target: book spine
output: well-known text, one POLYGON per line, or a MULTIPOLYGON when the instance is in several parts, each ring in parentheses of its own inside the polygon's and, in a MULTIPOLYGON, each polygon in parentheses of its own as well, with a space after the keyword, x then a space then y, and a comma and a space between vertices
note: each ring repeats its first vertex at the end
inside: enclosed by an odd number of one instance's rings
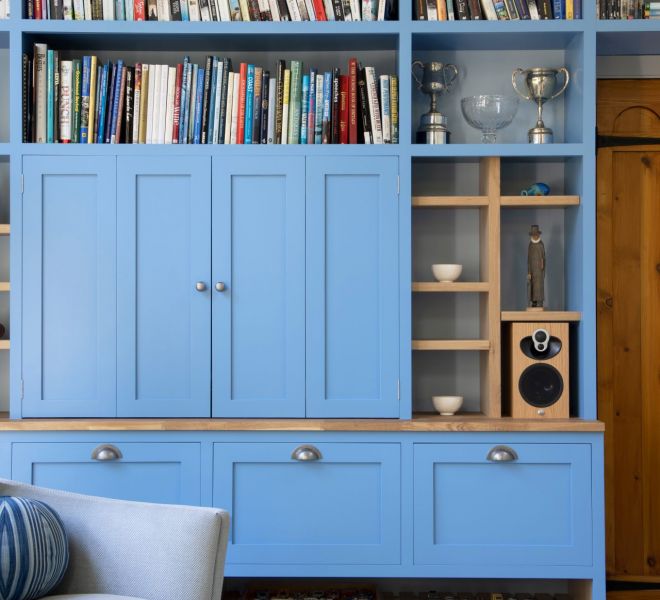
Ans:
POLYGON ((207 56, 205 63, 203 84, 202 93, 202 105, 200 137, 200 144, 206 144, 208 139, 209 125, 209 104, 214 62, 216 62, 212 56, 207 56))
POLYGON ((302 86, 302 63, 299 61, 291 61, 291 70, 289 111, 288 134, 288 144, 300 144, 300 139, 301 100, 302 86))
MULTIPOLYGON (((309 21, 310 17, 307 10, 306 0, 297 0, 298 9, 300 14, 301 20, 304 21, 309 21)), ((343 0, 339 0, 337 1, 343 2, 343 0)))
POLYGON ((446 0, 447 10, 447 16, 448 20, 452 21, 456 20, 456 15, 455 13, 453 0, 446 0))
POLYGON ((518 20, 519 17, 514 0, 504 0, 507 12, 508 12, 510 20, 518 20))
POLYGON ((340 76, 339 81, 339 144, 348 144, 348 132, 349 110, 349 76, 340 76))
POLYGON ((514 0, 518 14, 519 18, 522 20, 530 20, 530 14, 528 9, 527 0, 514 0))
POLYGON ((317 74, 316 79, 316 96, 315 100, 316 104, 315 108, 314 131, 314 144, 322 144, 323 120, 324 96, 324 74, 317 74))
POLYGON ((113 95, 111 119, 109 143, 113 144, 117 143, 117 130, 119 118, 119 113, 121 97, 122 80, 125 86, 125 68, 122 60, 117 60, 117 69, 113 95))
POLYGON ((339 144, 339 107, 340 85, 340 79, 339 81, 340 73, 338 68, 333 70, 331 106, 331 144, 339 144))
POLYGON ((359 66, 358 71, 358 89, 359 111, 359 122, 361 125, 365 145, 373 143, 370 114, 369 109, 369 102, 367 88, 365 69, 359 66))
POLYGON ((238 118, 237 129, 237 144, 243 144, 245 140, 245 123, 246 95, 247 73, 248 67, 247 63, 241 63, 240 66, 239 77, 240 75, 239 88, 238 118))
POLYGON ((274 81, 269 81, 269 96, 268 125, 267 123, 268 133, 267 144, 275 144, 275 122, 276 118, 275 116, 276 112, 275 108, 277 103, 277 87, 274 81))
POLYGON ((391 143, 395 144, 399 144, 399 121, 398 102, 399 98, 398 81, 398 77, 394 75, 390 75, 390 102, 391 124, 391 143))
POLYGON ((74 9, 72 0, 63 0, 63 20, 73 20, 74 9))
POLYGON ((219 14, 217 8, 216 1, 214 0, 208 0, 210 13, 211 17, 211 21, 212 21, 216 22, 220 20, 219 18, 219 14))
POLYGON ((158 19, 160 21, 171 21, 170 9, 170 5, 169 0, 157 0, 156 5, 157 3, 158 19))
POLYGON ((53 54, 53 140, 56 144, 59 139, 59 107, 60 85, 60 62, 59 51, 54 51, 53 54))
POLYGON ((314 144, 315 140, 315 128, 316 106, 316 97, 317 93, 316 89, 317 73, 317 69, 311 69, 309 77, 309 91, 308 98, 307 121, 307 144, 314 144))
POLYGON ((334 11, 333 7, 332 0, 323 0, 324 7, 326 16, 328 21, 334 21, 335 19, 334 11))
POLYGON ((80 59, 72 59, 72 114, 71 137, 72 143, 78 143, 80 138, 80 122, 81 100, 82 74, 81 63, 80 59))
POLYGON ((323 100, 322 123, 322 144, 328 144, 332 143, 332 130, 331 115, 332 93, 332 88, 333 74, 330 72, 324 72, 323 91, 323 100))
POLYGON ((260 144, 268 144, 268 118, 270 106, 270 75, 269 71, 263 71, 262 76, 261 99, 260 139, 260 144))
POLYGON ((230 143, 234 144, 238 143, 238 120, 240 108, 240 79, 241 81, 240 73, 233 73, 234 85, 233 89, 232 110, 230 130, 230 143))
POLYGON ((181 71, 180 100, 180 113, 177 144, 182 144, 186 143, 186 138, 185 134, 186 130, 186 120, 188 101, 189 69, 189 57, 185 55, 181 71))
POLYGON ((23 53, 22 56, 22 92, 21 96, 22 100, 22 142, 26 143, 30 141, 29 126, 29 89, 31 88, 30 77, 30 60, 27 54, 23 53))
POLYGON ((291 17, 289 13, 288 5, 286 0, 277 0, 278 8, 281 21, 292 21, 291 17))
POLYGON ((358 106, 357 91, 357 59, 351 58, 349 61, 349 77, 348 106, 348 143, 353 144, 358 144, 358 131, 357 110, 358 106))
MULTIPOLYGON (((574 10, 574 20, 582 20, 582 0, 573 0, 574 10)), ((636 9, 634 18, 641 18, 640 11, 636 9)), ((637 7, 639 8, 640 4, 638 3, 637 7)))
POLYGON ((554 19, 563 19, 564 17, 562 9, 562 0, 553 0, 553 11, 554 19))
POLYGON ((110 82, 108 88, 105 125, 103 133, 103 142, 109 144, 111 140, 112 115, 113 115, 114 102, 117 80, 121 75, 121 71, 118 63, 112 65, 112 69, 110 75, 110 82))
POLYGON ((269 1, 267 0, 258 0, 259 12, 261 21, 274 21, 271 13, 269 1))
POLYGON ((177 144, 179 143, 180 120, 181 114, 182 83, 183 71, 183 64, 179 63, 176 68, 174 100, 172 134, 172 143, 177 144))
MULTIPOLYGON (((385 18, 386 12, 387 0, 378 0, 377 13, 376 20, 381 21, 385 21, 386 17, 385 18)), ((440 9, 440 4, 444 4, 444 0, 438 0, 438 10, 439 20, 441 12, 440 9)), ((442 19, 445 20, 447 19, 442 19)))
POLYGON ((239 0, 229 0, 229 5, 230 21, 242 21, 242 17, 241 12, 239 0))
POLYGON ((142 65, 139 63, 135 65, 134 72, 134 86, 133 113, 131 139, 133 144, 139 144, 139 127, 141 115, 142 89, 142 65))
POLYGON ((91 56, 84 56, 82 62, 82 91, 81 108, 80 143, 88 144, 89 124, 89 113, 90 91, 90 80, 91 56))
POLYGON ((310 74, 306 74, 302 76, 301 99, 301 106, 302 108, 301 113, 300 136, 300 144, 308 144, 308 119, 309 103, 310 81, 310 74))
POLYGON ((188 60, 187 65, 184 59, 185 75, 185 102, 183 106, 184 114, 184 118, 182 130, 180 133, 181 143, 183 144, 187 144, 191 143, 190 131, 191 129, 192 115, 194 107, 194 94, 193 96, 195 80, 194 78, 195 70, 194 65, 190 63, 188 57, 185 58, 188 60))
POLYGON ((254 74, 253 96, 252 109, 252 134, 251 136, 253 145, 260 143, 261 125, 261 113, 263 68, 259 67, 255 67, 254 74))
POLYGON ((317 21, 327 21, 327 17, 324 5, 323 0, 313 0, 313 4, 315 16, 317 21))
POLYGON ((128 70, 129 67, 123 66, 121 72, 121 76, 118 97, 118 102, 117 115, 114 136, 114 143, 121 143, 125 108, 126 83, 128 70))
POLYGON ((169 0, 170 15, 172 21, 181 21, 183 20, 182 16, 180 0, 169 0))
POLYGON ((228 0, 218 0, 218 7, 220 19, 222 21, 228 22, 231 21, 230 8, 228 0))
POLYGON ((96 131, 93 142, 99 144, 104 142, 105 121, 107 109, 107 95, 109 71, 109 65, 107 64, 102 67, 100 79, 98 101, 98 120, 96 126, 96 131))
POLYGON ((148 99, 147 118, 146 141, 147 144, 155 143, 157 128, 155 124, 157 116, 159 90, 160 88, 160 65, 155 64, 150 66, 149 71, 149 86, 148 99))
POLYGON ((345 21, 344 17, 343 0, 332 0, 333 10, 334 16, 336 21, 345 21))
POLYGON ((219 143, 230 144, 231 142, 231 126, 233 109, 234 87, 234 75, 232 71, 227 74, 227 86, 226 97, 227 95, 226 113, 223 117, 223 125, 224 129, 222 129, 221 134, 222 141, 219 143))
POLYGON ((240 12, 241 12, 242 20, 243 21, 247 22, 251 21, 250 11, 249 9, 248 0, 239 0, 240 12))
MULTIPOLYGON (((60 84, 61 88, 59 109, 60 121, 59 141, 63 143, 69 143, 71 140, 71 109, 72 105, 71 101, 72 85, 72 61, 65 60, 61 62, 60 84)), ((23 138, 26 139, 26 133, 24 130, 23 138)))
POLYGON ((416 8, 416 16, 417 20, 428 20, 427 4, 425 0, 416 0, 415 4, 416 8))
POLYGON ((46 143, 53 143, 54 139, 53 133, 54 117, 54 77, 53 73, 54 63, 54 59, 53 50, 48 49, 47 54, 46 70, 47 74, 46 83, 46 143))
POLYGON ((103 66, 98 65, 97 70, 97 82, 95 99, 94 124, 94 135, 90 136, 90 143, 95 144, 97 137, 97 133, 99 129, 100 108, 101 96, 101 86, 102 80, 103 66))
POLYGON ((176 78, 176 67, 169 67, 167 70, 167 84, 164 125, 164 136, 160 141, 161 143, 172 144, 174 109, 175 88, 176 78))
POLYGON ((552 9, 550 0, 539 0, 538 6, 540 19, 545 20, 553 18, 552 9))
POLYGON ((97 111, 97 104, 98 100, 97 95, 97 74, 98 60, 97 56, 91 56, 90 61, 90 86, 89 109, 88 107, 89 117, 87 143, 94 143, 96 131, 95 122, 97 111))
POLYGON ((134 19, 134 0, 125 0, 125 19, 128 21, 133 21, 134 19))
POLYGON ((243 139, 245 144, 252 144, 253 111, 254 93, 254 65, 248 64, 246 72, 245 99, 244 132, 243 139))
POLYGON ((383 136, 383 143, 387 144, 392 142, 391 127, 390 82, 390 77, 387 75, 382 75, 379 77, 380 91, 381 113, 381 120, 383 136))
POLYGON ((114 16, 115 20, 125 20, 125 7, 124 0, 115 0, 115 14, 114 16))
POLYGON ((42 0, 34 0, 34 18, 38 20, 42 20, 42 0))
POLYGON ((145 4, 145 0, 134 0, 134 21, 144 21, 146 18, 145 4))
POLYGON ((140 107, 139 111, 140 115, 138 126, 138 130, 137 143, 142 144, 146 143, 148 117, 149 94, 150 86, 150 65, 146 63, 142 63, 142 68, 140 90, 140 107))
POLYGON ((34 64, 36 119, 36 136, 35 141, 38 143, 46 143, 47 135, 47 87, 48 83, 47 66, 47 54, 48 52, 46 44, 34 44, 34 64))
POLYGON ((134 112, 134 91, 135 81, 134 83, 135 72, 134 67, 126 67, 126 76, 124 100, 124 116, 123 137, 120 138, 121 142, 128 144, 132 143, 133 124, 134 112))
POLYGON ((261 13, 258 0, 248 0, 248 8, 251 21, 257 22, 262 20, 261 17, 261 13))
POLYGON ((220 116, 221 110, 222 84, 224 69, 225 68, 224 61, 214 58, 214 73, 211 84, 211 98, 210 107, 209 128, 208 143, 213 144, 222 143, 221 139, 225 131, 220 132, 221 124, 221 120, 220 116))
POLYGON ((437 0, 438 18, 440 21, 444 21, 448 20, 448 15, 447 0, 437 0))
POLYGON ((375 68, 367 66, 369 67, 365 67, 365 72, 367 84, 367 89, 369 105, 369 113, 372 126, 373 139, 375 144, 382 144, 383 142, 382 125, 380 117, 380 108, 378 96, 378 92, 375 73, 375 68))
POLYGON ((189 4, 188 0, 181 0, 180 5, 182 21, 186 22, 191 20, 190 17, 189 4))
POLYGON ((539 20, 540 16, 538 8, 537 0, 527 0, 528 10, 529 10, 530 18, 533 20, 539 20))
MULTIPOLYGON (((565 19, 570 20, 574 20, 574 11, 573 0, 566 0, 565 3, 566 11, 565 15, 565 19)), ((634 12, 632 16, 630 14, 630 4, 628 4, 628 10, 624 18, 634 18, 634 12)))
POLYGON ((432 21, 438 21, 438 15, 437 4, 436 0, 426 0, 427 4, 427 20, 432 21))
POLYGON ((283 60, 279 60, 277 64, 276 79, 276 95, 275 118, 275 144, 280 144, 282 136, 283 106, 283 95, 284 79, 285 63, 283 60))
POLYGON ((289 110, 291 79, 291 73, 290 69, 285 69, 284 72, 283 97, 282 110, 281 144, 288 144, 288 131, 289 133, 288 123, 290 114, 289 110))
POLYGON ((199 68, 197 72, 196 84, 195 105, 194 133, 193 140, 193 144, 200 144, 201 140, 202 117, 204 86, 204 80, 205 74, 204 69, 199 68))
POLYGON ((456 0, 456 9, 458 20, 468 20, 470 19, 468 3, 468 0, 456 0))
POLYGON ((208 22, 212 20, 210 11, 209 0, 199 0, 199 6, 201 21, 208 22))
POLYGON ((287 0, 287 5, 291 20, 297 22, 302 21, 300 10, 298 6, 297 0, 287 0))
POLYGON ((498 17, 495 11, 494 5, 492 0, 481 0, 482 15, 484 15, 485 19, 493 21, 498 20, 498 17))
POLYGON ((218 143, 224 143, 224 140, 226 128, 226 123, 231 117, 230 103, 231 99, 229 87, 231 71, 231 63, 230 59, 223 59, 222 66, 222 77, 220 82, 220 99, 219 120, 218 124, 219 126, 218 143))

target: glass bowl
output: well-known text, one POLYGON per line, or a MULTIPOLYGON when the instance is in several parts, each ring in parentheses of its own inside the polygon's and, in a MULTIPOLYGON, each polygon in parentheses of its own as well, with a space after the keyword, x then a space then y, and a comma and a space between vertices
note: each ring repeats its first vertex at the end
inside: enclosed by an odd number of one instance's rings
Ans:
POLYGON ((518 109, 519 101, 518 96, 492 95, 476 95, 462 98, 461 105, 463 115, 468 124, 482 132, 482 143, 496 143, 496 131, 505 127, 511 123, 518 109))

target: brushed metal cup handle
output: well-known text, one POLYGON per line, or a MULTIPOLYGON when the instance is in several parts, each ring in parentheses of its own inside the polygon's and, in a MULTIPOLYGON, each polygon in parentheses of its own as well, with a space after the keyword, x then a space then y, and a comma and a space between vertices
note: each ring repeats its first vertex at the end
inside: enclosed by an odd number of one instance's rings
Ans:
POLYGON ((223 282, 219 282, 221 281, 215 283, 215 290, 218 292, 224 292, 226 289, 226 284, 223 282))
POLYGON ((291 458, 298 461, 305 462, 316 461, 321 459, 322 455, 319 449, 312 445, 301 445, 294 450, 291 455, 291 458))
POLYGON ((511 462, 516 460, 519 458, 517 452, 513 449, 507 446, 494 446, 488 453, 486 457, 488 461, 495 462, 511 462))
POLYGON ((116 446, 109 444, 103 444, 98 446, 92 451, 91 458, 94 460, 103 462, 120 460, 123 456, 122 452, 116 446))
POLYGON ((517 85, 517 79, 520 74, 524 74, 526 72, 523 68, 518 68, 513 71, 512 76, 512 84, 514 89, 519 96, 526 100, 531 100, 531 94, 525 95, 520 91, 517 85))
POLYGON ((446 64, 443 68, 443 74, 445 81, 445 85, 447 93, 455 82, 458 76, 458 68, 453 64, 446 64), (446 72, 450 72, 450 76, 448 78, 446 72))
POLYGON ((196 291, 201 292, 202 292, 206 291, 207 287, 206 283, 202 281, 198 281, 195 285, 195 287, 196 291))
POLYGON ((424 63, 420 60, 416 60, 412 63, 411 67, 411 71, 413 78, 417 83, 418 85, 418 89, 421 89, 422 85, 422 81, 418 78, 415 72, 415 67, 417 67, 421 69, 423 74, 424 68, 424 63))
POLYGON ((555 99, 563 93, 567 87, 570 81, 570 76, 569 72, 565 67, 557 68, 557 71, 563 73, 564 77, 564 83, 561 89, 557 92, 551 96, 549 100, 555 99))

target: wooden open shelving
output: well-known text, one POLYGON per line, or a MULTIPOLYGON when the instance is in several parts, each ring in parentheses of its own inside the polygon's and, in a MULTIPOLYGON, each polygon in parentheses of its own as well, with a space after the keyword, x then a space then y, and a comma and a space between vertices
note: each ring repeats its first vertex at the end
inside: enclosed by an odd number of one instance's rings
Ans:
POLYGON ((0 235, 10 235, 10 225, 8 224, 0 224, 0 235))
POLYGON ((10 282, 0 282, 0 292, 9 292, 10 290, 10 282))
POLYGON ((488 206, 489 202, 488 196, 483 196, 480 195, 476 196, 412 196, 412 207, 484 207, 488 206))
POLYGON ((481 351, 488 350, 492 347, 490 341, 486 339, 478 339, 474 340, 413 340, 412 345, 413 350, 424 351, 481 351))
POLYGON ((548 310, 542 311, 502 311, 500 319, 504 322, 577 322, 581 320, 581 313, 577 311, 552 311, 548 310))
POLYGON ((532 208, 537 207, 559 207, 576 206, 580 204, 580 197, 576 195, 559 195, 555 196, 501 196, 500 203, 502 207, 528 207, 532 208))
POLYGON ((0 340, 0 350, 9 350, 10 348, 10 340, 0 340))
POLYGON ((490 286, 488 282, 413 282, 412 287, 412 291, 422 293, 426 292, 430 293, 435 292, 477 292, 477 293, 490 291, 490 286))

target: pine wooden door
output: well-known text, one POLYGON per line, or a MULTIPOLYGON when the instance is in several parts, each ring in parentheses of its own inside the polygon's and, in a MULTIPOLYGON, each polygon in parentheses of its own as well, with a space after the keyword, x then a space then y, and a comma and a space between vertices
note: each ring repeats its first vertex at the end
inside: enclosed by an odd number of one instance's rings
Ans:
MULTIPOLYGON (((606 423, 606 471, 607 565, 608 577, 636 580, 660 581, 660 234, 660 145, 623 145, 599 149, 598 156, 597 238, 598 282, 598 417, 606 423)), ((660 80, 644 81, 600 81, 598 89, 598 129, 601 136, 660 137, 660 80)))

